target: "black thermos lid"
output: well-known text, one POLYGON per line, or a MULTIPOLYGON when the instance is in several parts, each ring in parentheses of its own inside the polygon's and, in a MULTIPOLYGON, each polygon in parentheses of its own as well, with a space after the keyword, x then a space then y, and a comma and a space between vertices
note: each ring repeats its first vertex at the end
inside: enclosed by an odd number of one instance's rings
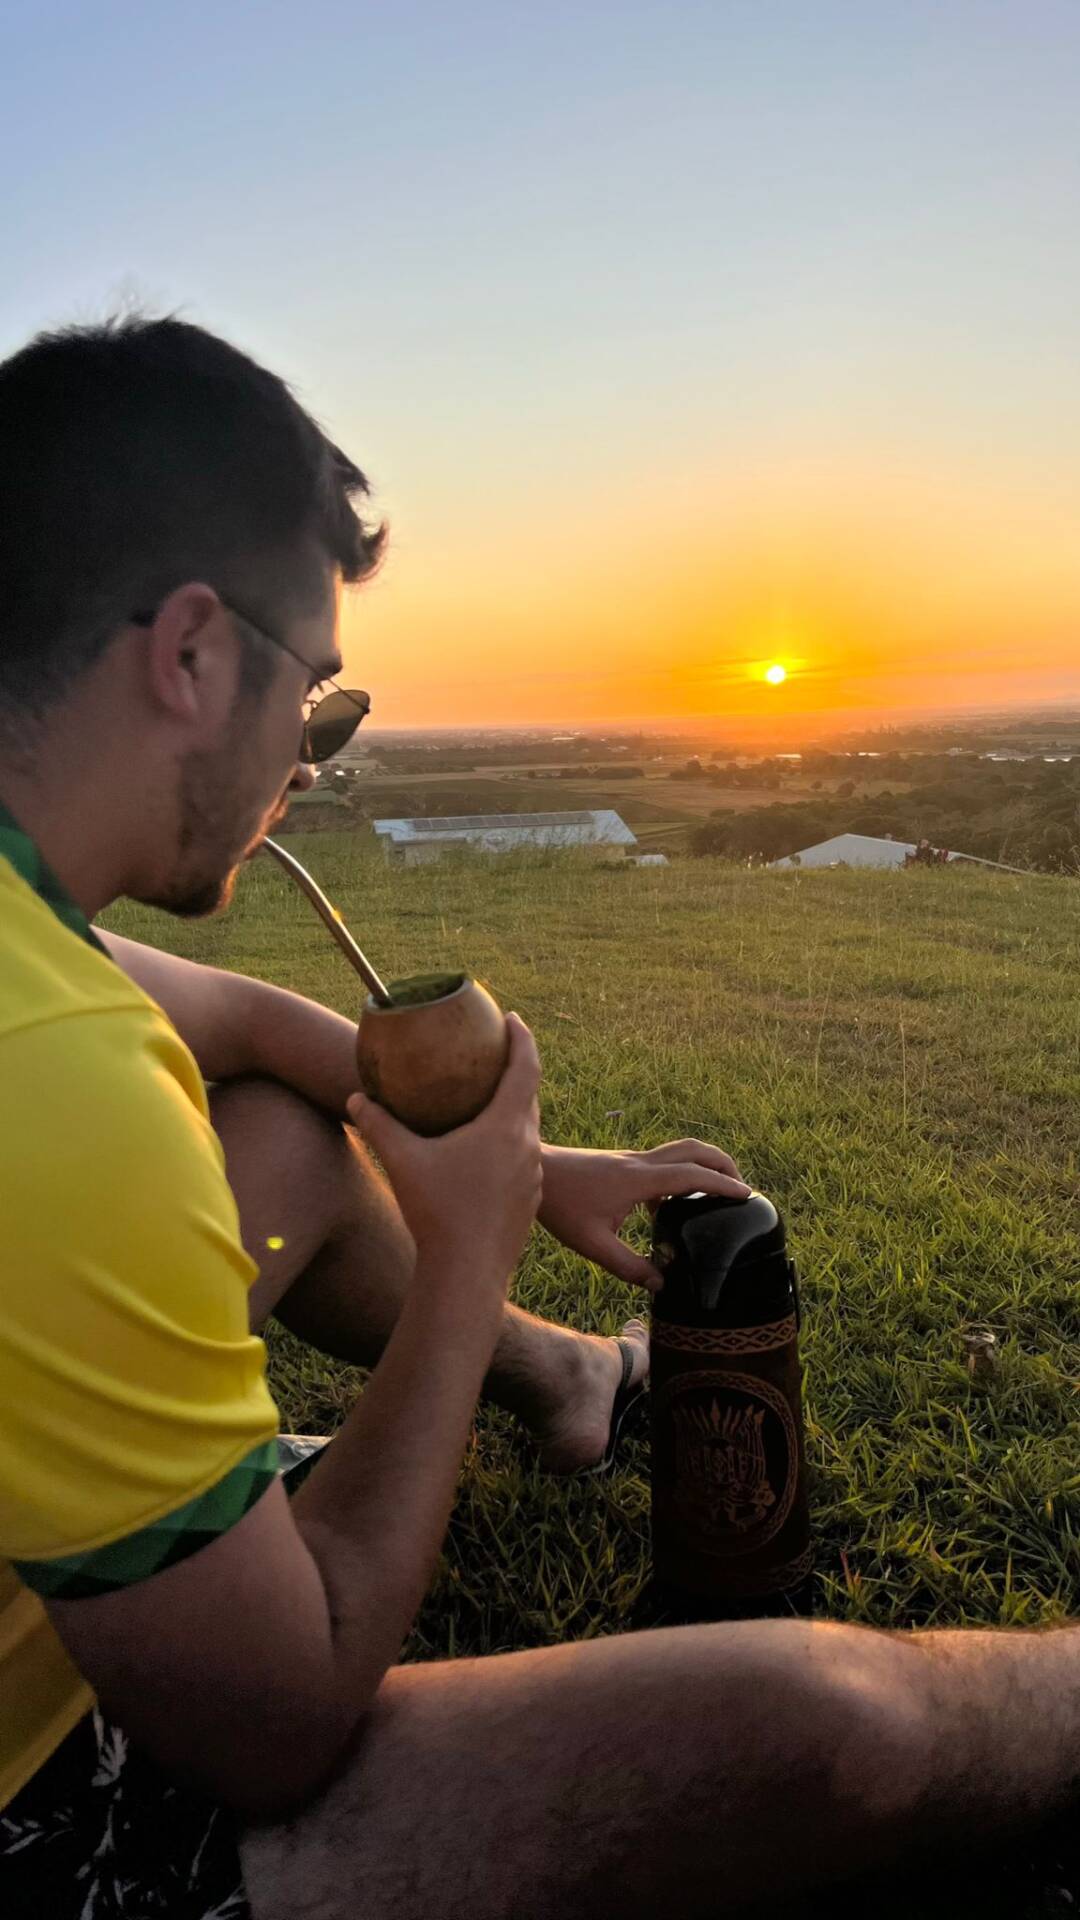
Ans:
POLYGON ((664 1287, 654 1301, 654 1313, 659 1319, 678 1314, 681 1306, 693 1306, 704 1312, 717 1311, 726 1288, 730 1295, 734 1282, 751 1281, 751 1271, 782 1260, 785 1278, 789 1275, 783 1222, 775 1206, 764 1194, 754 1191, 745 1199, 699 1193, 665 1199, 655 1211, 652 1259, 664 1278, 664 1287))

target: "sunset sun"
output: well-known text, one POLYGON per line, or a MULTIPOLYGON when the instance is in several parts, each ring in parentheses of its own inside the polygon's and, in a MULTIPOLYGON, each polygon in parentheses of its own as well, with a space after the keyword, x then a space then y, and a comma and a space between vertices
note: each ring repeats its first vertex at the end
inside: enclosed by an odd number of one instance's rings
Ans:
POLYGON ((787 669, 781 664, 777 663, 768 667, 764 676, 765 680, 772 686, 779 686, 784 683, 787 678, 787 669))

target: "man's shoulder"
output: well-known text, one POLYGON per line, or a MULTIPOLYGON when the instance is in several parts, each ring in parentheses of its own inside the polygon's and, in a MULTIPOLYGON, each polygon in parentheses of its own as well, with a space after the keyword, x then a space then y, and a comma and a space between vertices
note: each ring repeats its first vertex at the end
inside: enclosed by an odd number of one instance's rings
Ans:
POLYGON ((140 1182, 153 1184, 161 1208, 181 1189, 202 1188, 218 1213, 231 1216, 220 1145, 210 1126, 205 1086, 192 1055, 160 1008, 108 956, 62 926, 32 893, 3 890, 0 938, 0 1076, 6 1095, 0 1106, 0 1164, 7 1211, 14 1215, 33 1208, 39 1238, 62 1233, 76 1194, 100 1191, 98 1214, 129 1213, 140 1182), (38 1212, 36 1203, 48 1193, 57 1202, 38 1212))
MULTIPOLYGON (((60 921, 48 906, 7 864, 0 859, 0 1042, 9 1034, 94 1014, 143 1014, 154 1006, 103 950, 87 942, 60 921)), ((53 1034, 52 1043, 62 1044, 53 1034)))
POLYGON ((140 1219, 152 1194, 159 1236, 166 1232, 182 1195, 196 1196, 231 1228, 235 1206, 225 1180, 222 1149, 209 1121, 206 1091, 194 1059, 163 1013, 138 991, 79 1003, 0 1029, 0 1075, 6 1095, 0 1106, 0 1169, 8 1210, 17 1217, 31 1205, 38 1242, 67 1235, 77 1216, 85 1229, 88 1205, 101 1231, 111 1236, 123 1222, 140 1219), (52 1200, 40 1213, 34 1201, 52 1200))
POLYGON ((0 952, 0 1073, 6 1096, 0 1116, 0 1158, 6 1150, 3 1134, 13 1129, 22 1133, 45 1106, 56 1123, 78 1111, 99 1116, 93 1135, 81 1143, 84 1154, 92 1152, 94 1140, 118 1128, 129 1135, 152 1116, 160 1125, 164 1110, 176 1105, 200 1137, 208 1121, 206 1090, 193 1056, 160 1008, 123 976, 111 960, 98 955, 106 979, 43 978, 33 995, 12 986, 11 970, 0 952))

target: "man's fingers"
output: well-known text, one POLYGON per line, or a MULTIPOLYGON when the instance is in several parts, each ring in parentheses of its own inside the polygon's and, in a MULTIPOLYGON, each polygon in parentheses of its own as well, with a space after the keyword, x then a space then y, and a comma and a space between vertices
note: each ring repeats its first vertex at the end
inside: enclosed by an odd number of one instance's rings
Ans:
POLYGON ((662 1276, 650 1262, 637 1254, 613 1233, 599 1237, 586 1256, 619 1279, 633 1286, 642 1286, 655 1293, 662 1286, 662 1276))
POLYGON ((385 1161, 386 1155, 393 1154, 395 1147, 402 1147, 415 1142, 416 1136, 399 1122, 384 1108, 361 1093, 356 1093, 347 1101, 347 1110, 350 1122, 358 1129, 366 1143, 385 1161))
POLYGON ((731 1156, 714 1146, 691 1138, 668 1143, 646 1151, 640 1156, 648 1162, 663 1164, 692 1162, 737 1179, 741 1178, 737 1164, 731 1156))
POLYGON ((507 1064, 487 1110, 493 1118, 500 1119, 525 1107, 536 1097, 541 1077, 540 1062, 532 1033, 516 1013, 506 1015, 509 1040, 507 1064))
POLYGON ((749 1196, 753 1188, 739 1178, 702 1164, 654 1163, 647 1170, 647 1181, 640 1200, 650 1203, 665 1197, 701 1192, 743 1199, 749 1196))

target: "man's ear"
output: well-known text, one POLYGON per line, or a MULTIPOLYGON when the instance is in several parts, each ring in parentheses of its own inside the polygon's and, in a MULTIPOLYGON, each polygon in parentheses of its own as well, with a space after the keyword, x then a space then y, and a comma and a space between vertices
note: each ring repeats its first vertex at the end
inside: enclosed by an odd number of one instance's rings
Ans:
POLYGON ((143 641, 150 690, 159 706, 180 721, 197 721, 209 706, 217 706, 217 696, 226 666, 226 656, 235 651, 222 605, 214 589, 203 583, 191 582, 178 587, 161 602, 143 641))

